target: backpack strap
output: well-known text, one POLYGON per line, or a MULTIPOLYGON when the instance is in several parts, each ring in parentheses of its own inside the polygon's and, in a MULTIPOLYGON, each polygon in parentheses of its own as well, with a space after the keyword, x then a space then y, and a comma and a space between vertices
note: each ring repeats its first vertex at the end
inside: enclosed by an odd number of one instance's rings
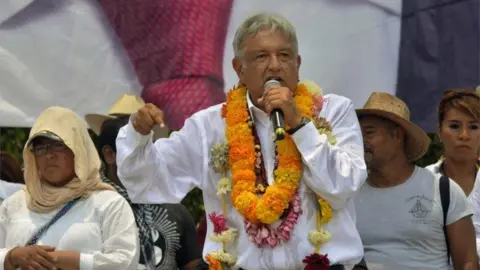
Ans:
POLYGON ((447 231, 447 216, 450 203, 450 180, 447 176, 443 176, 440 178, 439 185, 440 195, 442 207, 443 215, 443 230, 445 238, 447 250, 447 261, 450 266, 450 248, 448 236, 447 231))

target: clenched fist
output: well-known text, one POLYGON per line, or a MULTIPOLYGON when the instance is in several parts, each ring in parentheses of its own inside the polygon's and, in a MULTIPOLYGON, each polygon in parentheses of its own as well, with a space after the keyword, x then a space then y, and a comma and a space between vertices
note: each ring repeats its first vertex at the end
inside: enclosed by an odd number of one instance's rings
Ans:
POLYGON ((163 112, 158 108, 154 104, 148 103, 138 110, 134 117, 132 121, 133 126, 137 132, 143 135, 147 135, 151 132, 155 125, 159 124, 158 125, 163 128, 165 126, 163 118, 163 112))

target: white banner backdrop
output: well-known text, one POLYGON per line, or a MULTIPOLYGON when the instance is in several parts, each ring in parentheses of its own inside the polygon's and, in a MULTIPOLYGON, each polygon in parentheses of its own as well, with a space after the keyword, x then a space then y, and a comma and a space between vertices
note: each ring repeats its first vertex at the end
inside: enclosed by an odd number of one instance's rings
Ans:
MULTIPOLYGON (((106 113, 113 102, 123 93, 140 93, 141 87, 138 82, 122 47, 104 17, 96 0, 64 0, 54 1, 32 0, 2 0, 0 4, 0 126, 30 127, 41 111, 54 104, 70 108, 82 116, 87 113, 106 113)), ((233 53, 231 44, 236 27, 248 16, 261 11, 277 12, 289 18, 297 29, 300 51, 302 56, 301 79, 315 80, 323 89, 325 93, 336 93, 352 99, 356 107, 361 107, 372 91, 395 92, 400 31, 401 0, 368 0, 236 0, 234 4, 225 49, 224 73, 227 88, 232 86, 238 81, 231 67, 233 53)))

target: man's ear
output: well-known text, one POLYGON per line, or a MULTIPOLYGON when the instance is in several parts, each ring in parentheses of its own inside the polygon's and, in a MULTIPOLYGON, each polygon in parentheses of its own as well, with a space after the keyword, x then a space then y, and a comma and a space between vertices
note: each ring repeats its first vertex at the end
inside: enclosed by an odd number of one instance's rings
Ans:
POLYGON ((116 153, 113 151, 112 147, 108 146, 103 146, 102 148, 102 152, 104 159, 107 164, 108 165, 112 165, 116 164, 116 153))
POLYGON ((300 55, 298 55, 296 60, 297 62, 297 73, 299 77, 299 71, 302 61, 302 59, 300 55))
POLYGON ((232 60, 232 66, 236 73, 239 79, 239 85, 242 85, 244 80, 242 79, 244 78, 243 65, 242 61, 238 57, 234 57, 232 60))

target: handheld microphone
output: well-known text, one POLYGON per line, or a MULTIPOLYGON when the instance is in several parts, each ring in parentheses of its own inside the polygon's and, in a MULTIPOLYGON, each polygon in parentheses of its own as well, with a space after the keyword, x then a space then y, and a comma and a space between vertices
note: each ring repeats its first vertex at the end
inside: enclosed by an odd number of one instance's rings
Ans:
MULTIPOLYGON (((274 131, 276 136, 276 140, 283 140, 285 137, 286 132, 285 127, 285 125, 283 113, 280 109, 274 109, 271 114, 271 119, 273 126, 274 131)), ((276 86, 280 86, 280 82, 274 79, 270 80, 269 80, 264 84, 264 88, 266 91, 269 87, 276 86)))

